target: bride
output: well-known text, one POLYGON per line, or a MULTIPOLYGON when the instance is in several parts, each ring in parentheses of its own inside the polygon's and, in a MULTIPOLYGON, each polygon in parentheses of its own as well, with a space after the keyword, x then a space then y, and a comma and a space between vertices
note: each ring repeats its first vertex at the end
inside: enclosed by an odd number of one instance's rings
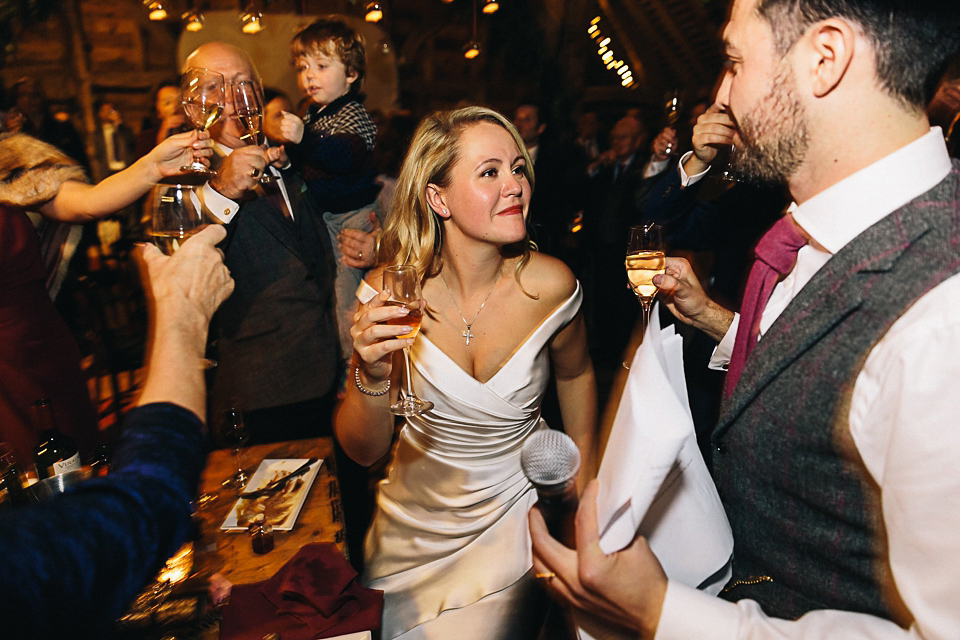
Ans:
POLYGON ((537 637, 547 604, 531 572, 531 547, 526 516, 537 495, 520 470, 520 448, 528 434, 547 427, 540 417, 540 405, 552 369, 555 375, 564 429, 578 445, 583 462, 578 480, 581 487, 595 470, 596 393, 593 368, 587 351, 579 284, 562 261, 530 250, 525 223, 533 185, 533 168, 517 131, 502 115, 486 108, 470 107, 431 115, 420 124, 400 174, 392 212, 382 238, 377 262, 382 266, 412 264, 418 269, 427 306, 419 338, 397 339, 411 327, 386 323, 405 314, 403 308, 384 305, 390 292, 382 291, 382 270, 370 271, 352 331, 355 349, 346 396, 336 416, 336 434, 346 452, 360 464, 372 464, 391 447, 395 419, 389 410, 401 386, 402 348, 410 346, 414 391, 436 406, 424 414, 405 419, 386 479, 380 484, 376 514, 366 539, 366 585, 385 592, 382 638, 446 638, 494 640, 537 637))

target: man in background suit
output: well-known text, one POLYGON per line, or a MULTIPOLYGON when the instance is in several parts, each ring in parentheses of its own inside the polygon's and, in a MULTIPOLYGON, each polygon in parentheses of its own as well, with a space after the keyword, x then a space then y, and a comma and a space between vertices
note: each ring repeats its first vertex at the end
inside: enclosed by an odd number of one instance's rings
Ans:
POLYGON ((236 282, 235 292, 218 313, 215 332, 217 365, 212 372, 211 423, 216 428, 219 413, 236 404, 242 410, 254 443, 331 434, 330 421, 337 370, 337 333, 332 314, 332 252, 318 210, 297 176, 285 172, 279 181, 259 187, 259 177, 269 164, 280 161, 282 148, 265 149, 248 143, 234 111, 230 84, 245 80, 260 81, 255 66, 244 51, 225 43, 213 42, 201 46, 186 59, 184 70, 195 66, 222 72, 227 84, 226 110, 210 130, 220 156, 214 163, 217 173, 198 193, 208 214, 229 228, 224 244, 225 262, 236 282))
POLYGON ((516 108, 513 121, 533 163, 535 178, 535 187, 529 207, 528 224, 531 236, 540 251, 562 259, 577 272, 578 252, 569 228, 582 205, 582 194, 585 183, 584 170, 588 162, 582 150, 560 137, 545 115, 545 111, 533 103, 523 103, 516 108))
POLYGON ((610 134, 611 147, 588 166, 588 183, 583 222, 586 267, 583 272, 586 317, 595 367, 606 368, 619 367, 640 307, 629 288, 624 263, 630 226, 638 222, 637 200, 644 183, 643 173, 648 157, 640 151, 646 138, 645 128, 638 119, 628 116, 618 120, 610 134))

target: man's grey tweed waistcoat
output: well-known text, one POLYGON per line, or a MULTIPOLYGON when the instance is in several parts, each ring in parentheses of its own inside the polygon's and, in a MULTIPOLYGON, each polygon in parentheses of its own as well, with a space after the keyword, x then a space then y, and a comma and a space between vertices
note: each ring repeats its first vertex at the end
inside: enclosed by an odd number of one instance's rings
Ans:
POLYGON ((840 609, 877 615, 905 625, 910 622, 891 580, 878 489, 860 460, 847 427, 853 385, 870 351, 894 323, 916 300, 960 269, 960 163, 955 160, 952 172, 934 188, 876 223, 844 247, 812 278, 757 344, 731 397, 724 404, 713 438, 715 478, 734 532, 734 576, 722 596, 731 600, 755 598, 769 615, 794 619, 813 609, 840 609))

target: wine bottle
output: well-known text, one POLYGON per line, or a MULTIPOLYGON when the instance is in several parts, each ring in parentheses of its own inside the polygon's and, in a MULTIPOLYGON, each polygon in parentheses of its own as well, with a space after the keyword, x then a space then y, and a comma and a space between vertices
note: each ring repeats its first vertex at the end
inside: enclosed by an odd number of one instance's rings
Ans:
POLYGON ((33 407, 36 423, 40 431, 40 442, 36 449, 35 459, 38 475, 42 479, 80 469, 81 465, 78 448, 74 440, 58 430, 49 399, 40 399, 34 403, 33 407))
POLYGON ((26 493, 22 486, 20 475, 20 467, 17 457, 12 448, 6 443, 0 441, 0 507, 17 506, 26 504, 28 500, 26 493))

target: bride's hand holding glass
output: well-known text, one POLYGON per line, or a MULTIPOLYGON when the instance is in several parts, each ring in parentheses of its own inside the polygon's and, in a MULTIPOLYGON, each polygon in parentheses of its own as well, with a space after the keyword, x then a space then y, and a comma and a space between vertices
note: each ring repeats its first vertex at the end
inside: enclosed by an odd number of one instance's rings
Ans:
POLYGON ((413 344, 413 338, 399 338, 413 328, 403 323, 409 312, 406 308, 387 305, 390 296, 389 291, 380 291, 377 295, 361 306, 351 329, 355 350, 359 356, 358 363, 362 380, 365 386, 369 383, 376 390, 382 388, 384 383, 391 378, 393 370, 394 353, 413 344))
POLYGON ((375 297, 362 306, 351 329, 355 349, 360 357, 358 369, 355 374, 357 386, 368 395, 385 395, 390 386, 379 385, 373 389, 368 389, 365 383, 375 381, 386 382, 392 373, 394 353, 399 349, 403 349, 406 368, 406 386, 403 398, 389 407, 392 412, 399 415, 416 415, 432 408, 433 404, 417 397, 412 387, 409 351, 419 330, 425 302, 422 298, 417 274, 413 267, 402 266, 385 268, 383 276, 383 290, 375 297))

